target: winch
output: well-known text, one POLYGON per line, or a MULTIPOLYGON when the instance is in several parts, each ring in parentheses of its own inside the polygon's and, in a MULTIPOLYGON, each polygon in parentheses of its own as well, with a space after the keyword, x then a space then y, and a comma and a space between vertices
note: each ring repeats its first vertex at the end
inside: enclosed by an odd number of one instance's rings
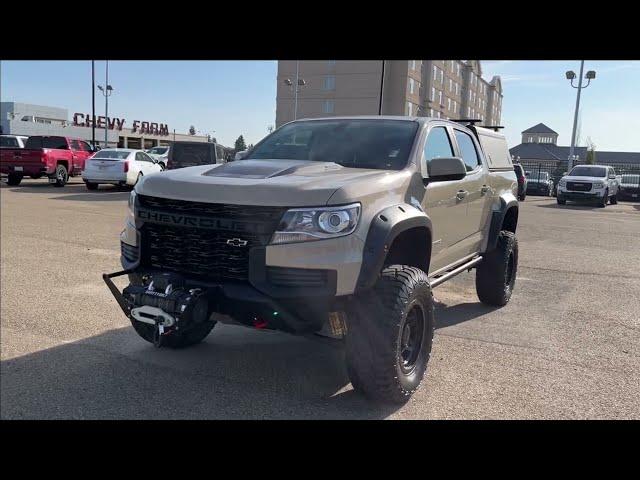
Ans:
POLYGON ((130 310, 129 314, 132 319, 155 326, 154 339, 155 346, 161 346, 162 337, 172 331, 187 328, 193 323, 199 323, 207 320, 209 311, 209 303, 205 290, 198 288, 187 288, 183 278, 178 275, 170 273, 155 274, 148 285, 129 285, 121 292, 130 310))

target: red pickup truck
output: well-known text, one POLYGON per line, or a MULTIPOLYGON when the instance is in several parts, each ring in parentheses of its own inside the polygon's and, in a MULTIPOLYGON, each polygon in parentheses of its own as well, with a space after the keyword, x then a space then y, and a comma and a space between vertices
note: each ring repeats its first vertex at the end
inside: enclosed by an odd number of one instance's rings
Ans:
POLYGON ((0 150, 0 173, 8 175, 8 185, 19 185, 24 176, 29 176, 36 179, 46 175, 50 183, 62 188, 67 182, 69 177, 81 175, 87 158, 95 152, 88 143, 81 140, 57 136, 30 136, 27 141, 24 149, 15 148, 4 148, 0 150))

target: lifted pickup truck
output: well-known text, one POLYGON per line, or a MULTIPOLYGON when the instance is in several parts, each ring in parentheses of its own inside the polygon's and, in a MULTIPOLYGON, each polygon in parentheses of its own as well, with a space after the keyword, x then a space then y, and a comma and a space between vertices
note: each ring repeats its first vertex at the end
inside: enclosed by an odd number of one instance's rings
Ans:
POLYGON ((203 340, 218 321, 301 334, 318 334, 344 340, 348 374, 355 389, 380 402, 404 403, 419 386, 428 365, 435 325, 432 289, 460 273, 476 268, 476 292, 483 303, 502 307, 509 301, 515 284, 519 249, 515 233, 518 220, 517 181, 504 136, 491 130, 434 118, 381 116, 377 117, 341 117, 295 121, 284 125, 256 145, 241 161, 185 168, 150 177, 137 184, 130 197, 128 218, 121 236, 122 270, 102 277, 138 334, 156 346, 185 347, 203 340), (111 279, 128 273, 130 283, 121 293, 111 279))
POLYGON ((27 141, 24 149, 16 148, 0 149, 0 172, 8 176, 8 185, 19 185, 25 175, 35 179, 47 176, 50 182, 59 187, 63 187, 71 176, 81 175, 86 159, 95 151, 88 143, 80 140, 56 136, 30 136, 27 141))

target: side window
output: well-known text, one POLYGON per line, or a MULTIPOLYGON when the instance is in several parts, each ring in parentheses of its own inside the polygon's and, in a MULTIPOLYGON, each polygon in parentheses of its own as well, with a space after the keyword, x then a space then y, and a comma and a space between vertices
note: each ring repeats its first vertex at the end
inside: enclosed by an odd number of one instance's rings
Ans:
POLYGON ((448 157, 454 157, 453 150, 447 131, 444 127, 434 127, 430 131, 425 143, 424 152, 424 158, 427 163, 433 158, 448 157))
POLYGON ((82 150, 88 152, 92 151, 91 150, 88 143, 87 143, 83 141, 79 142, 81 149, 82 150))
POLYGON ((477 151, 471 136, 464 132, 455 129, 455 134, 462 158, 466 166, 467 171, 471 171, 477 168, 480 163, 477 151))
POLYGON ((136 161, 144 162, 146 161, 145 156, 142 152, 137 152, 135 157, 136 161))

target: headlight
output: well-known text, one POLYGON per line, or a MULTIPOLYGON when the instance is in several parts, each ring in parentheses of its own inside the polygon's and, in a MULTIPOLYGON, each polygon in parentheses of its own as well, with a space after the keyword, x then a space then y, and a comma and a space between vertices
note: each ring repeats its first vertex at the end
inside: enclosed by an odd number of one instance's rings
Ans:
POLYGON ((593 186, 594 190, 595 189, 603 188, 604 187, 604 183, 602 182, 593 182, 592 186, 593 186))
POLYGON ((350 205, 331 207, 305 208, 291 209, 286 212, 271 240, 271 244, 278 244, 311 241, 348 235, 354 231, 358 223, 361 207, 358 202, 350 205))
POLYGON ((561 179, 558 184, 558 186, 563 187, 567 186, 566 185, 566 180, 562 179, 561 179))

